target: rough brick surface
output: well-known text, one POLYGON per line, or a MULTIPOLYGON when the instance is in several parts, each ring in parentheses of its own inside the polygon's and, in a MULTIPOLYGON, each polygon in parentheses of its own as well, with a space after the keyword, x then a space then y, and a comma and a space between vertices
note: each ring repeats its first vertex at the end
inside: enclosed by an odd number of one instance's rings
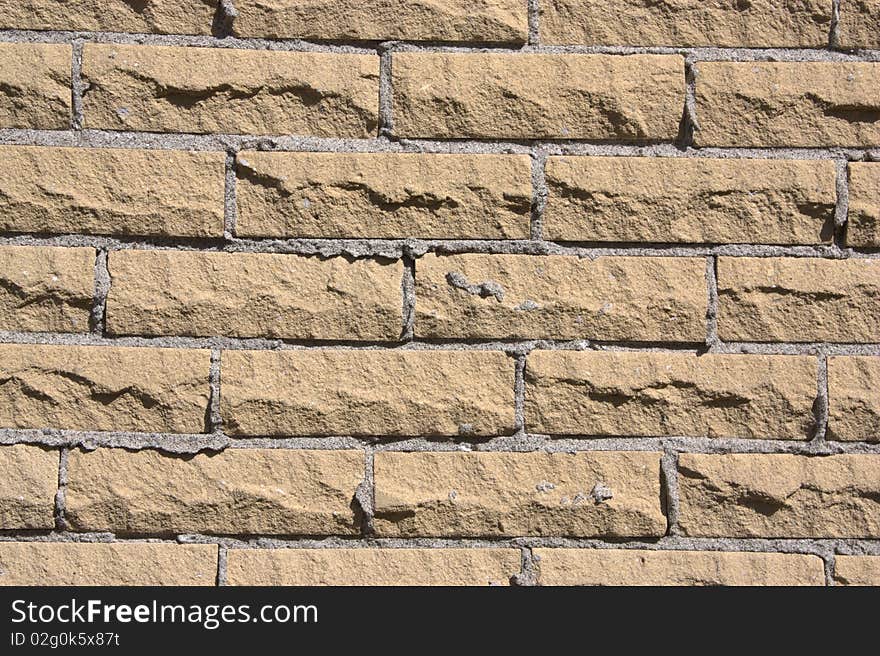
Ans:
MULTIPOLYGON (((57 451, 51 451, 35 446, 19 444, 15 445, 0 446, 0 468, 4 473, 0 480, 0 525, 5 529, 52 529, 55 524, 54 518, 55 496, 58 486, 59 455, 57 451)), ((4 569, 0 563, 0 573, 4 569)))
POLYGON ((543 223, 543 237, 557 241, 592 242, 643 242, 813 244, 830 242, 833 236, 836 195, 835 166, 832 161, 802 160, 795 161, 750 159, 607 157, 550 157, 546 169, 549 196, 543 223))
POLYGON ((0 229, 12 232, 171 236, 188 237, 223 237, 224 154, 155 150, 59 148, 20 146, 3 146, 0 151, 4 166, 0 170, 0 229))
POLYGON ((0 28, 44 30, 81 30, 146 33, 210 34, 213 20, 219 0, 63 0, 0 0, 0 28))
POLYGON ((255 549, 233 549, 228 552, 228 581, 232 585, 312 586, 316 585, 379 586, 397 585, 420 586, 432 585, 461 586, 508 585, 512 577, 520 573, 521 563, 520 550, 511 548, 451 549, 362 549, 289 549, 277 550, 255 549))
POLYGON ((848 556, 838 555, 835 559, 834 582, 839 585, 880 586, 880 556, 848 556))
POLYGON ((401 136, 436 138, 583 139, 629 141, 671 141, 676 137, 684 98, 682 57, 669 55, 645 55, 623 56, 596 55, 400 53, 393 56, 394 112, 394 131, 401 136))
POLYGON ((709 355, 556 351, 535 351, 529 355, 526 365, 526 426, 531 432, 557 434, 604 435, 667 435, 671 436, 806 439, 811 435, 814 425, 812 408, 816 393, 816 360, 807 356, 709 355))
POLYGON ((357 518, 351 504, 356 490, 364 475, 364 457, 361 451, 319 451, 268 449, 230 449, 216 455, 202 454, 186 458, 175 457, 148 450, 133 453, 120 449, 99 449, 92 452, 72 451, 69 457, 66 499, 66 518, 76 529, 130 533, 194 533, 294 535, 351 534, 357 530, 357 518))
POLYGON ((85 128, 163 132, 269 134, 301 134, 331 137, 368 137, 375 133, 378 122, 378 56, 365 55, 120 45, 112 44, 87 44, 84 51, 83 78, 88 88, 84 101, 85 128))
POLYGON ((880 163, 850 163, 849 169, 848 227, 846 233, 846 242, 849 247, 874 248, 880 247, 880 163))
POLYGON ((374 456, 375 496, 375 532, 381 536, 514 536, 518 535, 591 536, 659 536, 665 534, 666 522, 660 504, 660 454, 648 452, 540 453, 421 453, 379 452, 374 456))
POLYGON ((31 331, 88 332, 94 293, 95 250, 90 248, 65 248, 10 246, 0 246, 0 327, 4 330, 31 331))
POLYGON ((527 4, 519 0, 444 0, 440 1, 376 0, 236 0, 235 5, 239 13, 234 25, 235 33, 242 36, 342 40, 424 40, 435 41, 524 42, 528 36, 527 4))
POLYGON ((74 429, 89 430, 197 433, 205 432, 205 420, 208 407, 210 352, 205 350, 184 350, 149 348, 0 344, 0 427, 74 429))
POLYGON ((403 235, 426 238, 523 239, 529 238, 531 198, 530 161, 527 156, 376 153, 290 153, 244 152, 237 157, 238 193, 238 215, 236 234, 246 237, 393 238, 403 235))
POLYGON ((0 585, 41 586, 125 585, 154 586, 163 585, 214 586, 216 581, 218 550, 217 545, 199 544, 136 543, 82 543, 0 542, 0 585))
POLYGON ((567 585, 646 586, 753 586, 759 585, 780 586, 821 586, 825 584, 824 564, 819 557, 811 555, 763 553, 733 553, 702 551, 664 551, 629 549, 542 549, 534 549, 539 565, 539 584, 551 586, 567 585))
POLYGON ((866 48, 876 49, 880 48, 880 5, 874 0, 840 0, 840 16, 838 24, 838 39, 840 47, 849 49, 866 48))
POLYGON ((880 441, 880 357, 833 357, 828 359, 829 417, 828 429, 830 438, 847 441, 880 441))
POLYGON ((228 431, 238 435, 498 435, 512 432, 514 428, 514 361, 502 352, 421 350, 417 351, 331 350, 301 351, 228 351, 223 354, 224 375, 221 408, 228 431))
POLYGON ((812 258, 722 258, 718 262, 718 288, 719 298, 718 329, 720 338, 731 341, 786 342, 838 342, 859 343, 880 341, 880 261, 863 259, 831 260, 812 258))
POLYGON ((832 6, 823 0, 781 3, 777 0, 751 0, 745 3, 733 3, 726 0, 666 0, 662 2, 646 2, 642 0, 612 0, 605 2, 584 2, 580 0, 547 0, 540 3, 540 28, 543 42, 549 44, 677 46, 768 47, 822 47, 827 44, 832 15, 832 6))
POLYGON ((696 108, 699 127, 695 138, 699 146, 769 147, 774 146, 809 147, 832 146, 880 146, 880 88, 876 83, 880 70, 880 63, 847 62, 705 62, 697 65, 696 108))
POLYGON ((593 261, 564 256, 470 255, 427 256, 417 262, 415 334, 420 337, 439 338, 525 338, 585 339, 611 341, 659 341, 704 342, 707 299, 705 280, 705 260, 701 258, 600 258, 593 261))
POLYGON ((0 43, 0 128, 24 128, 57 130, 69 128, 71 119, 71 74, 72 48, 68 45, 56 44, 0 43))
POLYGON ((116 334, 143 335, 212 335, 329 340, 333 339, 398 340, 403 325, 401 281, 404 269, 400 262, 386 263, 373 260, 321 259, 282 254, 214 253, 127 250, 112 252, 107 265, 114 282, 107 300, 107 331, 116 334))
POLYGON ((679 528, 685 536, 701 536, 819 538, 880 538, 880 457, 873 455, 842 455, 815 457, 786 454, 746 454, 710 455, 689 453, 679 455, 679 528))

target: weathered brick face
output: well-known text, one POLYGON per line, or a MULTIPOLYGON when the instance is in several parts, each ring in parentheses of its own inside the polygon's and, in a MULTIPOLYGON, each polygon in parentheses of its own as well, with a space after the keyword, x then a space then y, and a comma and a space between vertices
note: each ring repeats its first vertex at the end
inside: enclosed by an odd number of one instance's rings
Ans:
POLYGON ((0 585, 880 585, 880 4, 874 0, 603 0, 65 0, 0 0, 0 585))

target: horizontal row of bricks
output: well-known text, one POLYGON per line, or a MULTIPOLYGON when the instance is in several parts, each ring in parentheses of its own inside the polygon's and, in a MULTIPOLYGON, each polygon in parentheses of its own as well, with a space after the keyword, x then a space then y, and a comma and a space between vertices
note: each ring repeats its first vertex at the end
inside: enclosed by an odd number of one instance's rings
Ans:
MULTIPOLYGON (((232 236, 253 239, 333 238, 530 239, 534 197, 543 190, 533 187, 532 161, 528 155, 289 152, 241 151, 236 156, 236 216, 232 236)), ((816 245, 832 243, 838 198, 836 162, 821 160, 550 156, 538 172, 548 193, 539 228, 544 239, 561 242, 630 243, 755 243, 789 245, 816 245)), ((0 229, 12 233, 121 235, 153 237, 224 238, 225 153, 167 150, 2 146, 0 156, 7 165, 0 174, 0 229)), ((846 246, 860 248, 880 248, 880 163, 852 162, 848 164, 846 246)))
MULTIPOLYGON (((707 284, 706 257, 613 256, 590 260, 568 255, 428 254, 415 261, 414 336, 429 340, 587 339, 596 342, 706 344, 710 288, 718 285, 717 334, 723 342, 880 343, 880 260, 873 258, 827 259, 823 258, 717 257, 717 283, 707 284)), ((409 310, 403 306, 410 272, 402 260, 327 258, 282 254, 123 249, 110 251, 105 261, 110 276, 102 327, 108 335, 261 338, 308 341, 403 342, 409 310)), ((96 285, 96 249, 82 247, 0 246, 0 326, 4 331, 89 333, 96 285)))
MULTIPOLYGON (((380 125, 380 56, 371 54, 288 52, 87 43, 83 48, 83 128, 188 133, 295 134, 328 137, 368 138, 377 135, 380 125)), ((398 52, 391 57, 392 98, 393 134, 407 138, 566 139, 632 142, 672 142, 678 138, 686 91, 685 59, 677 55, 586 55, 398 52)), ((832 146, 871 147, 880 145, 875 82, 880 66, 877 62, 697 62, 696 81, 697 146, 832 146)), ((0 95, 0 127, 60 130, 73 126, 72 69, 73 48, 69 45, 0 43, 0 82, 13 91, 0 95)))
MULTIPOLYGON (((527 0, 496 0, 478 3, 461 0, 428 3, 415 0, 292 0, 271 3, 254 0, 235 0, 222 9, 220 0, 153 0, 138 7, 126 0, 72 0, 59 9, 57 0, 1 0, 0 5, 0 29, 76 30, 207 35, 218 33, 218 9, 225 24, 219 31, 241 37, 372 41, 395 40, 498 43, 540 42, 546 44, 771 47, 827 47, 835 12, 833 0, 811 0, 785 4, 772 0, 753 0, 747 3, 695 3, 685 0, 647 3, 642 0, 607 0, 601 3, 578 0, 537 0, 535 24, 531 26, 527 0)), ((869 1, 842 0, 837 7, 836 45, 845 48, 880 48, 880 11, 869 1)))
MULTIPOLYGON (((513 434, 518 428, 515 407, 515 358, 500 351, 428 349, 387 350, 322 348, 256 351, 227 349, 219 355, 220 376, 219 411, 226 431, 233 436, 491 436, 513 434)), ((820 363, 815 356, 669 353, 622 351, 535 350, 525 360, 525 428, 535 434, 574 435, 723 437, 805 440, 816 431, 817 371, 820 363)), ((210 350, 137 347, 0 344, 0 428, 55 429, 201 434, 213 430, 206 420, 212 399, 210 350)), ((870 356, 837 356, 828 358, 829 438, 847 441, 877 441, 880 437, 880 359, 870 356)))
MULTIPOLYGON (((672 476, 677 491, 676 534, 688 538, 880 539, 880 456, 873 454, 810 456, 787 454, 677 454, 677 472, 661 474, 662 453, 645 451, 531 452, 405 452, 382 450, 373 453, 370 534, 381 538, 493 538, 504 537, 661 538, 670 531, 662 476, 672 476)), ((56 514, 60 452, 20 444, 0 447, 0 459, 11 474, 0 484, 2 525, 7 530, 54 529, 58 522, 71 531, 110 532, 120 536, 165 536, 185 534, 291 536, 358 536, 366 530, 362 506, 355 502, 365 479, 365 451, 239 448, 184 457, 165 455, 157 451, 102 448, 92 451, 72 450, 67 453, 60 515, 56 514)))
MULTIPOLYGON (((516 548, 370 548, 225 549, 224 585, 508 585, 522 582, 521 550, 516 548)), ((537 585, 798 585, 823 586, 826 582, 823 559, 815 555, 750 552, 620 549, 533 548, 537 585)), ((219 546, 209 544, 178 544, 147 542, 86 543, 0 542, 0 585, 174 585, 211 586, 220 581, 219 546)), ((832 577, 833 585, 876 585, 880 579, 880 556, 836 555, 832 577)))

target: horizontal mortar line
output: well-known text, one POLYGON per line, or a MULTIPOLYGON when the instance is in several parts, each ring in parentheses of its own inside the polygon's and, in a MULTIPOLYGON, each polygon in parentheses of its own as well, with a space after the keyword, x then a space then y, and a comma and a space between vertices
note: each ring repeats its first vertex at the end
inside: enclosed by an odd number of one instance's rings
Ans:
POLYGON ((16 128, 1 128, 0 144, 62 147, 214 151, 225 152, 232 148, 239 150, 258 150, 283 153, 330 152, 341 154, 362 153, 485 154, 561 155, 701 158, 786 159, 844 159, 854 161, 880 157, 880 149, 872 147, 848 147, 800 148, 783 146, 762 148, 744 147, 682 147, 670 142, 650 144, 632 144, 623 142, 532 139, 528 140, 502 139, 433 139, 383 135, 364 139, 287 135, 249 135, 222 133, 198 134, 88 129, 84 130, 36 130, 16 128))
POLYGON ((777 343, 723 342, 709 350, 704 344, 681 342, 627 342, 593 341, 586 339, 563 340, 541 339, 454 339, 432 340, 420 337, 407 341, 308 340, 298 339, 241 338, 218 336, 197 337, 179 336, 159 336, 99 335, 90 333, 30 332, 0 331, 0 344, 15 344, 200 349, 297 351, 316 350, 384 351, 393 352, 434 350, 439 351, 502 351, 511 356, 526 354, 534 350, 556 350, 560 351, 658 353, 703 355, 708 350, 717 354, 744 354, 815 355, 822 353, 829 355, 880 355, 880 344, 808 343, 777 343))
POLYGON ((873 538, 785 538, 695 537, 665 536, 660 538, 630 537, 583 537, 410 537, 406 538, 347 536, 265 536, 257 534, 220 535, 191 533, 182 533, 175 535, 159 535, 118 536, 109 532, 95 532, 7 530, 0 532, 0 542, 23 542, 61 544, 163 544, 173 545, 212 544, 234 549, 294 549, 385 548, 392 549, 415 548, 443 549, 448 548, 479 549, 532 547, 537 548, 628 549, 683 551, 751 552, 770 553, 861 555, 880 555, 880 540, 873 538))
POLYGON ((218 37, 206 35, 180 35, 78 30, 46 30, 0 29, 0 42, 71 43, 76 40, 84 40, 96 43, 128 45, 162 45, 233 49, 346 54, 375 54, 380 51, 438 53, 555 54, 593 54, 624 55, 641 54, 680 55, 698 59, 741 61, 777 60, 792 61, 875 61, 880 58, 880 50, 872 49, 847 50, 830 48, 825 45, 812 48, 769 47, 610 45, 569 44, 565 45, 530 44, 513 41, 485 41, 378 39, 269 38, 232 36, 218 37))
POLYGON ((355 258, 399 259, 405 256, 418 258, 427 254, 566 255, 592 260, 602 257, 705 257, 709 255, 732 257, 787 257, 833 259, 880 259, 880 248, 841 248, 835 244, 825 245, 718 244, 712 245, 639 242, 561 242, 542 240, 433 239, 407 238, 394 239, 374 238, 306 238, 276 239, 121 236, 76 234, 52 234, 0 231, 0 245, 86 247, 111 251, 110 259, 112 264, 112 250, 172 250, 190 252, 212 252, 286 254, 325 258, 340 256, 355 258))
POLYGON ((255 437, 212 434, 144 433, 117 431, 86 431, 62 429, 30 429, 0 428, 0 445, 28 444, 51 448, 80 447, 87 451, 102 448, 123 448, 133 450, 155 450, 173 455, 223 451, 229 449, 330 450, 363 450, 369 448, 376 452, 432 452, 570 453, 638 451, 717 454, 790 454, 816 456, 845 454, 860 455, 880 455, 880 443, 825 441, 707 437, 676 437, 552 436, 528 433, 486 438, 460 436, 418 437, 394 436, 373 436, 255 437))

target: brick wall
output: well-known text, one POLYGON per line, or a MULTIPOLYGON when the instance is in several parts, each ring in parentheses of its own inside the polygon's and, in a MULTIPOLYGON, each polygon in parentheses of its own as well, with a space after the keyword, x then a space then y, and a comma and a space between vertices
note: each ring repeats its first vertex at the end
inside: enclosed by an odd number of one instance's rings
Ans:
POLYGON ((375 0, 0 0, 0 470, 0 584, 100 584, 880 584, 880 4, 872 0, 637 1, 633 0, 375 0))

